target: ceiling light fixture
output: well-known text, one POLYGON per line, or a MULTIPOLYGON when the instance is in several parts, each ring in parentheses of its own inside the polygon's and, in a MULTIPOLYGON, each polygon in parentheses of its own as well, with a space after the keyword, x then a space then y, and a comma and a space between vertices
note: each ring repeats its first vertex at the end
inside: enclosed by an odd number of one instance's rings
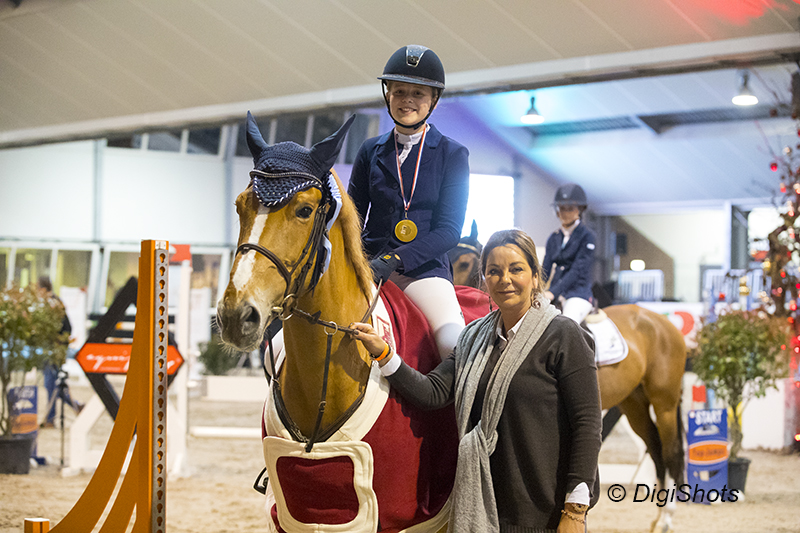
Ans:
POLYGON ((535 108, 535 97, 531 97, 531 105, 526 114, 522 116, 520 120, 525 124, 534 125, 543 123, 545 119, 535 108))
POLYGON ((742 70, 738 72, 739 80, 738 92, 732 99, 732 103, 739 106, 750 106, 758 103, 758 99, 751 91, 748 84, 749 80, 749 70, 742 70))
POLYGON ((644 261, 640 259, 635 259, 630 262, 630 270, 638 272, 644 271, 645 269, 645 261, 644 261))

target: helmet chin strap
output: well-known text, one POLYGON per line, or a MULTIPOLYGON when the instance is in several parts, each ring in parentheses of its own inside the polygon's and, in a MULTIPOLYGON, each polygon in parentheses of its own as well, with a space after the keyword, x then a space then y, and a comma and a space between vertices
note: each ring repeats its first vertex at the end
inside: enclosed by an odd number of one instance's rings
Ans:
POLYGON ((381 83, 382 91, 385 103, 390 117, 396 125, 405 128, 416 130, 424 124, 425 124, 435 108, 441 95, 441 89, 435 89, 437 93, 436 97, 433 101, 428 113, 424 119, 412 125, 406 125, 395 119, 392 113, 388 98, 386 92, 386 83, 385 81, 381 83))

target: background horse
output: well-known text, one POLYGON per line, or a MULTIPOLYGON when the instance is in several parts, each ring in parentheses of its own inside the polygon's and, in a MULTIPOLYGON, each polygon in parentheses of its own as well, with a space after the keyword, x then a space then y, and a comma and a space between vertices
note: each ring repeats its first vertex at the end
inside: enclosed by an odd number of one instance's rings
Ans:
MULTIPOLYGON (((458 439, 452 407, 422 414, 394 394, 362 345, 345 334, 348 323, 367 320, 374 291, 372 273, 362 249, 360 217, 331 169, 351 120, 335 134, 308 150, 290 142, 267 146, 253 118, 248 114, 247 140, 256 165, 249 187, 237 197, 236 206, 240 221, 239 243, 227 287, 216 311, 223 341, 243 351, 257 348, 270 321, 283 320, 285 360, 272 383, 262 425, 265 460, 269 474, 268 498, 274 532, 280 523, 297 531, 327 531, 325 523, 337 531, 399 531, 416 525, 414 531, 437 531, 445 525, 449 510, 447 503, 454 479, 458 439)), ((393 284, 383 290, 372 322, 408 361, 427 373, 440 361, 432 335, 421 314, 393 284), (383 307, 389 317, 383 320, 379 312, 383 307), (428 335, 412 337, 421 331, 428 335)))
MULTIPOLYGON (((686 349, 683 337, 677 328, 664 316, 635 305, 616 305, 602 309, 617 327, 629 346, 629 352, 626 358, 616 364, 598 366, 598 376, 603 410, 617 408, 626 416, 634 432, 642 438, 655 465, 657 477, 662 487, 668 486, 666 479, 667 473, 679 486, 683 481, 684 455, 680 406, 682 382, 686 359, 686 349), (651 405, 655 414, 655 420, 650 416, 651 405)), ((456 283, 460 282, 472 287, 481 288, 479 259, 481 246, 477 239, 477 230, 474 223, 470 237, 462 237, 462 242, 449 253, 456 283)), ((675 507, 674 502, 661 509, 652 529, 667 531, 671 526, 671 514, 675 507)))
POLYGON ((480 258, 482 246, 478 239, 477 223, 473 219, 470 235, 460 239, 459 244, 448 252, 448 256, 453 270, 453 279, 454 285, 471 287, 483 289, 483 280, 480 274, 480 258))

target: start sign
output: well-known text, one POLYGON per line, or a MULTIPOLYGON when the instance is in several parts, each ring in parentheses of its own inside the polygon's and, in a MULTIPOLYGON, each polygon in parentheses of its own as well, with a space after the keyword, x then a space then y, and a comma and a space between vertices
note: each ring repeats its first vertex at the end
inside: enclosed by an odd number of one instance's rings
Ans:
MULTIPOLYGON (((75 357, 85 373, 110 374, 123 374, 127 373, 132 345, 128 344, 108 343, 90 343, 86 342, 75 357)), ((176 373, 184 361, 180 353, 175 346, 169 345, 167 349, 167 374, 172 375, 176 373)))

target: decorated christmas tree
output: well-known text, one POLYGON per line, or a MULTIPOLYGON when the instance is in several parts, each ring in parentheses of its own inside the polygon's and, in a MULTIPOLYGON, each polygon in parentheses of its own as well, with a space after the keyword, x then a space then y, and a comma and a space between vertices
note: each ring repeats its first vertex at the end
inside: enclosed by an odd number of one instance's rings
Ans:
MULTIPOLYGON (((762 264, 764 275, 770 279, 770 294, 761 296, 763 300, 774 302, 774 315, 785 319, 789 324, 793 333, 790 343, 791 357, 789 364, 789 373, 794 389, 800 389, 800 371, 797 366, 800 359, 800 317, 798 313, 798 297, 800 293, 800 228, 797 223, 800 216, 800 72, 796 72, 792 75, 791 88, 791 116, 797 126, 797 137, 795 142, 784 147, 780 153, 773 153, 770 169, 777 174, 779 194, 775 196, 781 223, 768 236, 768 253, 762 264)), ((800 447, 800 427, 797 427, 795 439, 800 447)), ((800 396, 800 390, 795 393, 800 396)))

